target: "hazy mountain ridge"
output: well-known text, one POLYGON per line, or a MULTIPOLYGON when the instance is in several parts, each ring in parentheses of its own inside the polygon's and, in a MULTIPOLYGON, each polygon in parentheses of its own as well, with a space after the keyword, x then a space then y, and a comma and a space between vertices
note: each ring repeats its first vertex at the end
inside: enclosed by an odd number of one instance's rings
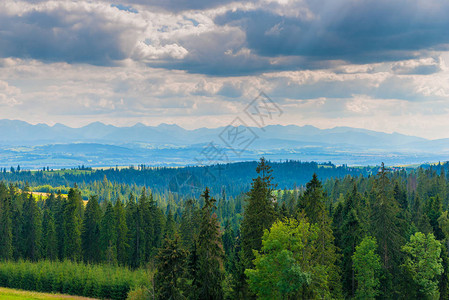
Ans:
POLYGON ((230 161, 247 160, 256 159, 263 155, 271 159, 293 159, 323 161, 332 161, 336 163, 361 164, 370 164, 388 161, 399 163, 413 163, 449 159, 449 139, 432 140, 396 133, 392 134, 350 127, 337 127, 330 129, 320 129, 313 126, 279 125, 270 125, 263 128, 251 127, 255 138, 253 142, 239 147, 223 139, 226 135, 224 131, 230 129, 225 126, 216 128, 202 128, 187 130, 177 125, 163 124, 156 126, 149 126, 139 123, 133 126, 121 127, 95 122, 79 128, 73 128, 60 124, 49 126, 45 124, 33 125, 23 121, 11 120, 0 120, 0 166, 8 166, 18 164, 39 167, 44 165, 59 166, 72 166, 80 164, 95 166, 136 164, 141 163, 156 165, 177 165, 196 164, 203 150, 211 141, 226 150, 230 161))

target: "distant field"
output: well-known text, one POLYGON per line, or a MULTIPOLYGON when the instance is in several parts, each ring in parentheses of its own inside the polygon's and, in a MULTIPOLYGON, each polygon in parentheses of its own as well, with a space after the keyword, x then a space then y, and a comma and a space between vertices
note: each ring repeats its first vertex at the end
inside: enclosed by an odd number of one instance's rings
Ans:
POLYGON ((91 300, 94 298, 89 298, 77 296, 64 295, 60 294, 56 294, 38 293, 38 292, 18 290, 0 287, 0 300, 40 300, 44 299, 59 300, 71 300, 69 299, 78 300, 91 300))

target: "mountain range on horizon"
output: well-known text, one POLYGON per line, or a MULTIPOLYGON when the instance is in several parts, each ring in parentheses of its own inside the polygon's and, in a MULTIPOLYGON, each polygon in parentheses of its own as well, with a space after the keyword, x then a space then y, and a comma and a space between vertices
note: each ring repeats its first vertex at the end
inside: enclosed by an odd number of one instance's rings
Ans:
POLYGON ((79 128, 73 128, 59 123, 52 126, 45 124, 30 124, 24 121, 2 119, 0 123, 0 166, 13 165, 23 160, 22 164, 33 166, 41 166, 45 163, 56 166, 68 166, 79 164, 99 166, 120 164, 141 163, 160 165, 172 164, 177 165, 195 164, 195 154, 199 155, 207 145, 215 145, 228 151, 232 161, 256 159, 262 155, 274 159, 292 159, 326 161, 343 164, 370 164, 385 161, 399 163, 417 163, 449 159, 449 139, 432 140, 398 133, 387 133, 351 127, 336 127, 329 129, 322 129, 309 125, 302 126, 292 125, 269 125, 263 128, 253 127, 228 127, 185 129, 175 124, 161 124, 157 126, 148 126, 138 122, 133 126, 121 127, 95 122, 79 128))

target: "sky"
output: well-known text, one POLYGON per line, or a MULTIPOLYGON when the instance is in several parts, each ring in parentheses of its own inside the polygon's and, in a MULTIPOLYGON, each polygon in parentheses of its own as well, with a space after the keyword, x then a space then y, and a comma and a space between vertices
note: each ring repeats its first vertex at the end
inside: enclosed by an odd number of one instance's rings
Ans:
POLYGON ((139 122, 148 125, 175 123, 185 128, 215 127, 228 125, 245 111, 245 107, 263 91, 282 109, 282 115, 266 122, 273 124, 313 125, 320 128, 347 126, 387 132, 398 132, 432 139, 449 137, 449 1, 445 0, 306 0, 302 1, 278 0, 243 1, 215 0, 149 0, 95 1, 1 0, 0 5, 0 119, 18 119, 32 123, 65 124, 76 128, 96 121, 119 126, 129 126, 139 122))

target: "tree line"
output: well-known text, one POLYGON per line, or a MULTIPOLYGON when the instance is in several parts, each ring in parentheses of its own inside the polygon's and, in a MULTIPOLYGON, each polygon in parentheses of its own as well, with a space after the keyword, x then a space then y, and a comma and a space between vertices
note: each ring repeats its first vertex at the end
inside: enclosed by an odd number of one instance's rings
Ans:
POLYGON ((135 269, 150 265, 156 270, 154 277, 154 296, 163 299, 353 299, 448 299, 449 246, 448 183, 444 166, 438 172, 431 168, 411 172, 389 170, 382 165, 377 174, 370 176, 349 176, 328 179, 323 184, 315 173, 304 187, 279 190, 275 183, 275 173, 267 161, 263 158, 255 167, 256 173, 247 192, 234 198, 222 195, 216 200, 209 188, 204 189, 200 197, 180 199, 178 203, 163 206, 155 198, 165 198, 144 188, 137 197, 132 192, 126 201, 99 201, 98 196, 90 196, 85 206, 77 186, 70 188, 66 198, 61 194, 53 194, 39 201, 25 188, 19 191, 13 184, 0 183, 0 258, 4 260, 69 260, 97 264, 116 265, 135 269), (236 199, 240 199, 240 208, 235 207, 236 199))

